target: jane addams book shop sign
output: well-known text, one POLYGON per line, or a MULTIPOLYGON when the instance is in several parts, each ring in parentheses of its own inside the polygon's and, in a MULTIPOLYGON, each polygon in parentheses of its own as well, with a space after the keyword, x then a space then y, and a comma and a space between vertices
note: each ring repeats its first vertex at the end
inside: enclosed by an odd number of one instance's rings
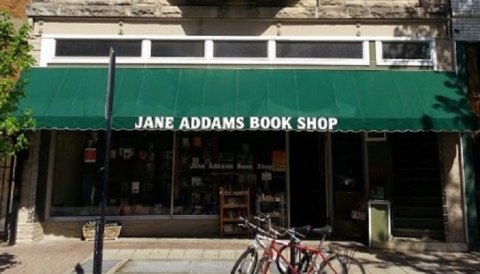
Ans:
POLYGON ((328 131, 333 130, 338 123, 337 118, 331 117, 298 117, 294 118, 290 117, 206 117, 190 117, 176 118, 168 116, 139 116, 137 122, 135 122, 135 129, 147 129, 170 130, 176 129, 183 130, 241 130, 245 129, 256 130, 294 130, 317 131, 328 131))

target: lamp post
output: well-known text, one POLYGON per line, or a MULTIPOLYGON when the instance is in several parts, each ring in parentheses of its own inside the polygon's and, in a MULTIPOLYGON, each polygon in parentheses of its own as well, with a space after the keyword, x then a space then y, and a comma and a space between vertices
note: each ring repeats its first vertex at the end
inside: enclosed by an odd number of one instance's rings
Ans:
POLYGON ((103 176, 101 199, 100 217, 97 219, 95 228, 96 228, 95 234, 94 249, 93 274, 102 274, 103 243, 105 223, 106 200, 106 190, 108 185, 109 173, 109 167, 111 138, 112 120, 113 97, 115 77, 115 70, 116 54, 112 47, 110 48, 110 52, 107 89, 105 111, 105 119, 107 124, 105 152, 103 176))

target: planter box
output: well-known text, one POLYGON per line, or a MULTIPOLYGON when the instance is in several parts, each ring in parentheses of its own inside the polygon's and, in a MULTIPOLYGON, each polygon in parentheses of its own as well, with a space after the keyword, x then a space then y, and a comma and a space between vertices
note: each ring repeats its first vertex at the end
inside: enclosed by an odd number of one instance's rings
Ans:
MULTIPOLYGON (((104 240, 114 240, 118 238, 120 234, 121 230, 121 226, 105 226, 104 229, 104 240)), ((93 241, 95 237, 95 227, 90 227, 92 226, 87 227, 83 226, 85 227, 82 227, 83 236, 84 240, 89 241, 93 241)))

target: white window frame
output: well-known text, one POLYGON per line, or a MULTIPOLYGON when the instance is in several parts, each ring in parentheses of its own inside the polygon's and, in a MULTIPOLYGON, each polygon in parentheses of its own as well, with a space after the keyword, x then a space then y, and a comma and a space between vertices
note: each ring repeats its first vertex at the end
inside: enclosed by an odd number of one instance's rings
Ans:
POLYGON ((437 65, 436 50, 436 46, 435 42, 433 38, 415 38, 399 37, 397 38, 390 38, 376 39, 375 43, 376 59, 376 64, 379 66, 408 66, 429 67, 433 67, 436 71, 437 65), (383 58, 383 42, 396 42, 394 41, 403 42, 428 42, 430 46, 430 59, 389 59, 383 58))
POLYGON ((290 64, 294 63, 299 64, 315 64, 315 60, 322 60, 322 65, 364 65, 368 66, 370 62, 369 39, 362 37, 363 38, 343 37, 336 37, 333 36, 329 37, 325 37, 313 39, 310 37, 277 37, 276 41, 290 41, 294 42, 309 41, 316 42, 314 41, 335 42, 357 42, 362 41, 362 48, 363 50, 361 59, 353 58, 277 58, 275 55, 274 58, 276 59, 275 64, 290 64))
POLYGON ((271 40, 263 39, 222 39, 214 38, 216 39, 211 39, 213 45, 212 50, 212 59, 209 61, 214 62, 214 63, 218 61, 223 63, 224 62, 228 63, 229 62, 237 62, 252 61, 269 62, 271 54, 270 55, 269 48, 269 41, 271 40), (265 57, 216 57, 214 56, 215 52, 215 43, 216 41, 221 42, 232 42, 251 41, 264 42, 265 44, 265 49, 267 50, 266 55, 265 57))
MULTIPOLYGON (((196 62, 206 60, 214 57, 211 56, 213 49, 213 44, 211 40, 207 39, 203 39, 196 37, 189 37, 186 39, 184 39, 188 37, 178 38, 173 38, 169 36, 168 38, 164 38, 146 39, 146 40, 151 42, 160 40, 167 41, 165 40, 180 41, 204 41, 204 57, 160 57, 150 56, 149 60, 146 60, 147 63, 151 63, 158 64, 165 63, 161 60, 169 61, 173 60, 177 60, 181 63, 188 62, 190 59, 192 62, 196 62)), ((151 55, 151 51, 147 54, 151 55)))
POLYGON ((61 39, 118 40, 142 40, 142 52, 140 57, 116 57, 117 64, 182 64, 188 65, 205 64, 232 65, 238 64, 245 65, 353 65, 368 66, 370 62, 369 49, 369 39, 362 37, 337 37, 333 36, 325 37, 304 37, 254 36, 170 36, 108 35, 104 36, 92 35, 43 35, 42 40, 40 66, 45 67, 49 65, 76 64, 108 64, 108 57, 55 57, 56 40, 61 39), (361 41, 363 49, 362 58, 276 58, 276 41, 348 41, 357 42, 361 41), (204 57, 151 57, 151 42, 154 40, 181 40, 185 41, 192 40, 200 40, 205 42, 205 52, 204 57), (265 41, 267 48, 267 56, 259 58, 241 58, 213 57, 213 46, 216 40, 221 41, 265 41))
POLYGON ((126 64, 142 64, 149 59, 151 51, 149 49, 151 45, 150 41, 143 39, 138 36, 127 37, 117 36, 83 36, 61 35, 56 36, 46 36, 42 37, 39 67, 45 67, 51 64, 109 64, 109 57, 86 57, 82 56, 74 57, 59 57, 55 56, 56 48, 56 40, 60 39, 97 40, 141 40, 141 54, 137 57, 117 57, 117 63, 126 64))

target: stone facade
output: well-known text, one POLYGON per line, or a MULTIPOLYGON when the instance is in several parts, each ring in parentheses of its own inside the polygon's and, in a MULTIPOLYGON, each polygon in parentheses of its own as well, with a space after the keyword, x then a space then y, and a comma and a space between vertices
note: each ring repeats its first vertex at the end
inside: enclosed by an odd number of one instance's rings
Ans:
POLYGON ((460 41, 480 41, 480 1, 472 0, 452 0, 451 3, 452 7, 453 23, 453 36, 455 40, 460 41))
POLYGON ((445 238, 447 242, 463 243, 466 242, 465 227, 465 221, 463 212, 464 204, 464 199, 461 191, 456 191, 462 188, 461 169, 460 158, 461 153, 460 140, 457 134, 453 133, 441 133, 439 139, 440 149, 442 157, 443 171, 443 186, 444 188, 443 193, 445 220, 445 238))
POLYGON ((146 18, 163 18, 167 19, 176 18, 236 18, 263 19, 267 18, 286 19, 321 19, 358 18, 387 19, 394 18, 398 19, 411 18, 436 18, 445 16, 448 10, 445 0, 403 0, 399 1, 387 0, 301 0, 279 1, 272 0, 262 1, 235 0, 217 1, 142 0, 33 0, 27 11, 28 17, 52 17, 56 16, 69 17, 107 17, 146 18))
MULTIPOLYGON (((446 26, 449 7, 448 0, 258 0, 133 0, 32 0, 27 12, 32 21, 33 29, 32 40, 33 52, 38 61, 42 35, 63 33, 83 35, 101 31, 103 35, 140 35, 140 28, 143 34, 165 35, 165 28, 157 28, 163 22, 175 22, 184 33, 177 32, 170 35, 226 34, 218 30, 218 21, 225 19, 225 29, 230 35, 239 34, 245 35, 245 28, 253 21, 260 30, 255 35, 271 34, 276 35, 299 35, 299 29, 312 35, 326 35, 321 28, 308 29, 328 24, 328 35, 364 36, 432 37, 437 40, 438 48, 439 70, 452 70, 451 41, 446 26), (185 22, 193 22, 195 30, 188 33, 185 22), (93 24, 102 23, 102 28, 94 29, 93 24), (334 26, 333 22, 342 22, 342 26, 334 26), (266 24, 261 29, 259 24, 266 24)), ((465 234, 463 207, 461 193, 460 162, 458 136, 454 134, 441 135, 443 157, 446 161, 443 167, 445 194, 444 198, 446 242, 459 244, 464 250, 465 234)), ((35 136, 25 168, 27 174, 23 174, 22 198, 18 224, 19 242, 27 242, 40 238, 43 232, 35 212, 35 194, 38 173, 39 135, 35 136)), ((47 221, 42 224, 45 232, 54 234, 59 229, 73 237, 78 237, 80 221, 57 228, 55 221, 47 221)), ((153 228, 143 223, 130 222, 123 228, 126 232, 140 229, 146 233, 155 233, 147 230, 153 228)), ((452 2, 474 2, 465 0, 452 2)))
POLYGON ((24 244, 39 240, 43 238, 43 229, 39 222, 36 210, 36 193, 39 161, 40 139, 40 132, 29 135, 29 146, 28 155, 23 163, 23 171, 21 177, 20 198, 19 209, 18 207, 16 244, 24 244))

